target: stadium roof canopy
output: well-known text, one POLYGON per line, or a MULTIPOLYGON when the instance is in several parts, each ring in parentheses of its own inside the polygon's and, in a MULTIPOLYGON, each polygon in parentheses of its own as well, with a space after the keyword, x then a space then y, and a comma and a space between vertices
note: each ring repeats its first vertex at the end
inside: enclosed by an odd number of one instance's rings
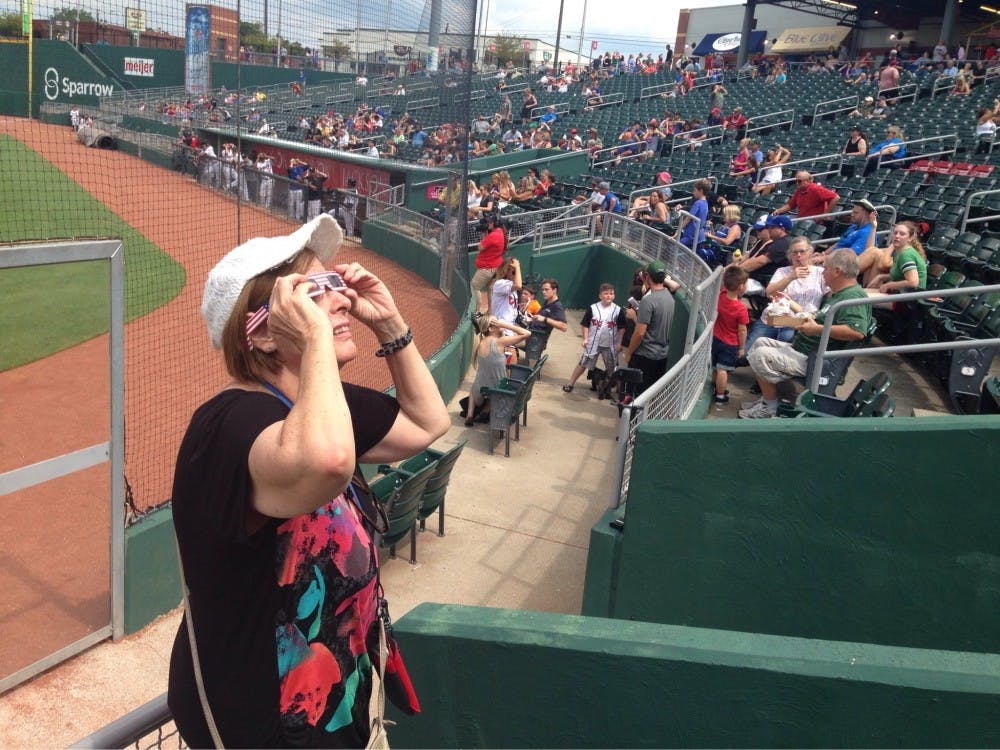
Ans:
MULTIPOLYGON (((895 27, 903 30, 915 28, 917 19, 925 17, 942 17, 946 3, 940 0, 757 0, 757 5, 774 5, 814 14, 844 25, 855 27, 864 21, 876 21, 890 27, 895 27)), ((980 23, 1000 22, 1000 15, 982 7, 997 7, 1000 3, 992 5, 974 0, 970 2, 958 2, 956 21, 968 21, 980 23)))

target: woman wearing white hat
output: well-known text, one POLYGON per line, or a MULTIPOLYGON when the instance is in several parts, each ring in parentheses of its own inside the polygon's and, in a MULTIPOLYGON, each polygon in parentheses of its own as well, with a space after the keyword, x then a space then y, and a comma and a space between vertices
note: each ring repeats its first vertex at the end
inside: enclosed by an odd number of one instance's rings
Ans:
POLYGON ((208 275, 202 306, 212 345, 221 349, 231 381, 195 412, 179 450, 172 494, 174 523, 189 596, 171 658, 168 701, 181 734, 191 747, 364 746, 371 731, 369 704, 373 679, 372 654, 378 654, 380 592, 374 534, 385 525, 385 515, 368 491, 356 465, 394 461, 418 453, 446 431, 450 421, 437 389, 386 286, 358 263, 329 264, 343 237, 337 223, 325 213, 288 236, 252 239, 227 254, 208 275), (382 344, 375 354, 385 360, 397 390, 397 398, 341 381, 340 367, 358 356, 350 328, 355 321, 371 329, 382 344))

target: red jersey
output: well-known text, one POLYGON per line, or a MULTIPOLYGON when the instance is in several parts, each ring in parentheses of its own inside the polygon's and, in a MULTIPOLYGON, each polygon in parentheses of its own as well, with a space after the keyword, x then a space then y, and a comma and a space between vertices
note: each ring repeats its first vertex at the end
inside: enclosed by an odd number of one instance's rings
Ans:
POLYGON ((800 218, 826 213, 826 206, 829 201, 838 197, 837 193, 815 182, 811 182, 797 189, 789 201, 789 210, 796 210, 800 218))
POLYGON ((713 336, 727 344, 735 346, 739 346, 738 328, 740 324, 749 325, 749 315, 746 307, 739 298, 735 299, 728 298, 726 289, 722 289, 719 296, 717 317, 713 330, 713 336))

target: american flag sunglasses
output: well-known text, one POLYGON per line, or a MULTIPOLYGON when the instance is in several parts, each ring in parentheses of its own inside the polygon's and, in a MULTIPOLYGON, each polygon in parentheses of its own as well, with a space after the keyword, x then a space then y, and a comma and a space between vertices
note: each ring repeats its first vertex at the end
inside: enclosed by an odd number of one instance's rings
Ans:
MULTIPOLYGON (((324 272, 307 275, 307 280, 316 285, 308 293, 309 298, 315 298, 329 291, 343 292, 348 288, 341 275, 335 272, 324 272)), ((249 349, 254 349, 251 339, 251 335, 267 318, 269 314, 269 302, 265 302, 246 322, 246 338, 249 349)))

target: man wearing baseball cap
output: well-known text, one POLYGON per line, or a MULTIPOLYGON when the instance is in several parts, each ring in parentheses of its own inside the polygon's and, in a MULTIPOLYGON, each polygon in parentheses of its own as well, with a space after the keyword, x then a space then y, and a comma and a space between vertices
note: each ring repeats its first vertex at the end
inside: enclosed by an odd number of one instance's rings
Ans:
MULTIPOLYGON (((848 247, 860 256, 865 249, 870 234, 873 230, 872 220, 877 218, 877 213, 873 204, 866 199, 857 199, 853 203, 851 215, 851 222, 847 229, 830 251, 848 247)), ((813 263, 822 265, 825 254, 818 254, 819 258, 814 256, 813 263)))
POLYGON ((759 221, 754 227, 760 235, 766 232, 766 240, 756 248, 754 252, 735 262, 749 274, 751 278, 766 287, 774 273, 778 268, 789 265, 788 254, 789 236, 792 226, 791 220, 786 216, 776 216, 772 214, 765 219, 762 228, 759 221))
POLYGON ((674 312, 674 300, 670 290, 678 288, 679 284, 668 278, 665 263, 654 259, 642 271, 643 281, 648 290, 641 300, 636 317, 636 325, 623 359, 629 366, 643 371, 643 379, 637 390, 637 395, 645 390, 666 373, 670 328, 674 312))

